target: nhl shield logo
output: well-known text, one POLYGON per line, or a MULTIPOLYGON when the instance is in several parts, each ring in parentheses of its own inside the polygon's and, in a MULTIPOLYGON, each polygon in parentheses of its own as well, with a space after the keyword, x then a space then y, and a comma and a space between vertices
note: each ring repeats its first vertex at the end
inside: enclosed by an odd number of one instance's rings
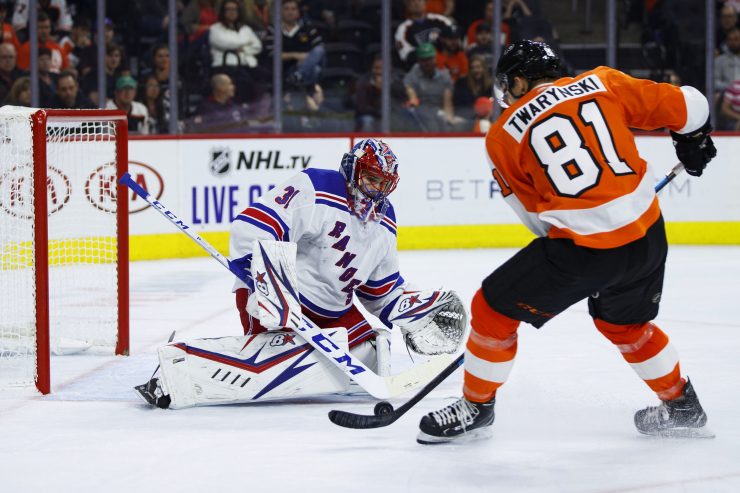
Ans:
POLYGON ((226 147, 211 148, 211 159, 209 167, 211 173, 216 176, 228 174, 231 162, 230 159, 230 149, 226 147))

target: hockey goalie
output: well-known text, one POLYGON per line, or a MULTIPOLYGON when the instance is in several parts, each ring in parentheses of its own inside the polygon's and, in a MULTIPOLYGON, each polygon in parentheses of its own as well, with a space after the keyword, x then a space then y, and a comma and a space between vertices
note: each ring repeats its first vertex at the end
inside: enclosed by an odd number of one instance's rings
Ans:
POLYGON ((360 359, 367 367, 383 376, 390 374, 390 330, 400 330, 407 346, 416 353, 431 356, 456 353, 464 340, 468 315, 458 295, 452 290, 416 290, 399 273, 394 209, 388 198, 399 181, 397 157, 386 143, 376 139, 363 139, 343 156, 339 171, 307 168, 271 190, 237 217, 230 228, 231 267, 241 274, 233 289, 245 336, 194 340, 169 344, 159 349, 160 374, 135 389, 147 402, 158 407, 175 409, 196 406, 260 401, 348 391, 350 378, 300 336, 299 329, 304 318, 317 325, 331 342, 360 359), (373 327, 354 303, 359 302, 384 325, 373 327))

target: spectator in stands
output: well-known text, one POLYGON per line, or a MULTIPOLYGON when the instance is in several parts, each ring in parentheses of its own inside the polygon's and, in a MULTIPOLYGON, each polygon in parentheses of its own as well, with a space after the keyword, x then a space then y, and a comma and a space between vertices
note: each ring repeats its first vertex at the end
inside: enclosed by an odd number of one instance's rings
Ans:
POLYGON ((13 45, 17 54, 20 49, 20 44, 15 30, 10 23, 6 22, 8 13, 12 8, 12 1, 0 0, 0 25, 2 29, 0 43, 9 43, 13 45))
POLYGON ((354 103, 356 112, 355 119, 356 121, 355 130, 359 132, 367 132, 372 133, 380 131, 381 108, 382 80, 383 68, 381 55, 375 55, 370 73, 364 75, 357 82, 354 94, 354 103))
POLYGON ((94 107, 92 103, 80 90, 77 78, 74 72, 70 71, 63 71, 58 77, 56 84, 56 97, 52 107, 64 109, 90 109, 94 107))
POLYGON ((734 29, 740 27, 740 21, 734 6, 728 3, 724 3, 720 11, 718 26, 716 33, 716 54, 727 53, 726 39, 729 32, 734 29))
POLYGON ((199 39, 208 33, 210 27, 219 20, 218 3, 216 0, 190 0, 181 15, 179 21, 183 24, 191 42, 199 39))
POLYGON ((209 40, 211 49, 212 65, 217 68, 224 65, 233 66, 240 66, 250 70, 256 68, 258 63, 256 57, 262 50, 262 43, 251 28, 246 23, 238 0, 225 0, 221 5, 218 16, 218 22, 210 26, 209 40))
MULTIPOLYGON (((466 43, 469 49, 476 44, 480 47, 486 44, 490 47, 489 48, 492 52, 491 43, 491 27, 493 23, 494 4, 492 0, 485 3, 484 13, 484 17, 476 20, 471 23, 467 30, 466 43), (488 27, 489 37, 487 43, 478 40, 478 33, 482 31, 480 27, 484 25, 488 27)), ((501 42, 502 46, 508 45, 511 41, 511 27, 505 22, 501 22, 501 42)))
POLYGON ((490 67, 493 63, 493 57, 492 36, 491 27, 489 24, 481 23, 476 26, 475 40, 474 44, 470 45, 466 53, 470 62, 473 57, 479 56, 484 57, 486 64, 490 67))
MULTIPOLYGON (((48 15, 44 12, 40 12, 38 16, 37 29, 37 36, 39 49, 46 48, 50 50, 51 54, 51 72, 57 74, 68 67, 68 60, 61 47, 51 39, 51 21, 48 15)), ((26 41, 21 47, 18 57, 18 67, 24 70, 28 70, 30 65, 30 41, 26 41)))
POLYGON ((52 56, 51 51, 47 48, 39 48, 38 58, 39 101, 41 107, 51 107, 55 104, 57 74, 51 73, 52 56))
POLYGON ((79 18, 74 21, 70 34, 61 39, 59 43, 63 53, 67 56, 70 67, 75 68, 81 77, 87 74, 94 64, 95 52, 91 37, 91 25, 89 19, 85 18, 79 18))
POLYGON ((406 68, 413 66, 416 61, 416 48, 423 43, 436 44, 441 30, 454 25, 452 20, 442 15, 426 13, 426 0, 405 0, 408 18, 397 27, 395 34, 396 48, 400 59, 406 68))
POLYGON ((478 98, 485 97, 491 98, 493 92, 491 71, 484 57, 479 55, 470 59, 470 70, 467 76, 459 78, 454 85, 453 100, 454 106, 458 115, 471 121, 475 118, 474 104, 478 98))
MULTIPOLYGON (((52 32, 57 36, 62 36, 70 32, 73 24, 72 16, 67 4, 66 0, 38 0, 38 11, 39 15, 44 14, 50 21, 50 35, 52 32)), ((16 0, 12 23, 17 32, 26 39, 27 35, 29 4, 30 0, 16 0)))
POLYGON ((728 52, 722 54, 715 59, 714 69, 715 89, 719 95, 723 92, 736 80, 740 79, 740 29, 734 28, 727 33, 726 43, 728 52))
MULTIPOLYGON (((376 54, 373 60, 370 72, 360 77, 357 81, 353 97, 355 111, 355 130, 359 132, 377 133, 381 131, 380 125, 381 115, 381 105, 383 72, 382 55, 376 54)), ((391 100, 402 101, 406 100, 406 91, 401 77, 397 71, 391 71, 391 100)), ((400 109, 400 105, 391 105, 392 119, 396 119, 394 113, 400 109)))
POLYGON ((212 76, 210 80, 211 94, 204 100, 200 104, 195 114, 203 116, 207 116, 223 112, 228 112, 232 110, 237 106, 234 100, 235 92, 235 85, 231 79, 227 74, 219 73, 212 76))
POLYGON ((532 11, 525 0, 502 0, 502 7, 504 10, 502 16, 504 20, 515 19, 534 15, 532 11))
POLYGON ((462 49, 461 40, 455 25, 446 27, 440 32, 436 62, 438 68, 446 68, 449 72, 454 83, 459 77, 467 75, 468 71, 468 58, 462 49))
POLYGON ((453 87, 451 78, 447 69, 438 69, 435 62, 436 51, 432 43, 422 43, 416 49, 415 57, 418 61, 406 75, 404 79, 407 95, 407 102, 410 114, 422 131, 438 132, 452 130, 452 126, 460 122, 454 115, 453 96, 453 87))
MULTIPOLYGON (((114 93, 117 81, 122 75, 129 74, 129 71, 123 67, 122 63, 123 57, 123 49, 118 45, 111 43, 106 46, 106 53, 104 65, 106 84, 106 98, 110 99, 114 93)), ((81 85, 83 90, 90 98, 93 102, 98 103, 98 82, 97 67, 93 67, 81 81, 81 85)))
POLYGON ((151 67, 143 71, 143 77, 154 76, 158 82, 160 86, 161 99, 163 111, 160 118, 160 128, 169 129, 169 118, 170 98, 169 83, 170 61, 170 52, 167 44, 162 43, 155 46, 152 51, 151 67))
POLYGON ((455 0, 426 0, 426 13, 432 13, 442 15, 452 18, 455 8, 455 0))
POLYGON ((318 81, 321 70, 325 62, 325 50, 322 39, 317 29, 309 24, 302 23, 298 0, 284 0, 282 6, 282 48, 283 72, 287 82, 295 86, 313 87, 318 81))
POLYGON ((141 87, 137 100, 146 106, 149 117, 149 124, 150 134, 157 133, 167 133, 167 129, 162 126, 164 110, 163 107, 163 100, 159 82, 153 74, 151 74, 145 78, 144 83, 141 87))
POLYGON ((726 89, 720 108, 721 114, 726 122, 723 129, 736 131, 740 130, 740 80, 736 80, 726 89))
POLYGON ((31 79, 27 76, 23 76, 16 79, 11 88, 8 95, 2 104, 8 105, 31 107, 31 79))
POLYGON ((4 101, 8 95, 14 83, 17 79, 26 73, 17 68, 16 63, 16 52, 13 44, 3 43, 0 46, 0 102, 4 101))
POLYGON ((189 123, 189 130, 202 133, 225 133, 242 131, 248 127, 248 106, 234 101, 235 85, 229 76, 223 73, 217 73, 210 78, 211 92, 210 96, 201 102, 194 116, 189 123))
POLYGON ((115 91, 113 101, 109 100, 106 105, 106 109, 118 109, 126 112, 127 116, 129 133, 145 135, 149 133, 149 117, 147 109, 143 104, 135 100, 137 84, 135 80, 129 75, 123 75, 117 79, 115 86, 115 91))

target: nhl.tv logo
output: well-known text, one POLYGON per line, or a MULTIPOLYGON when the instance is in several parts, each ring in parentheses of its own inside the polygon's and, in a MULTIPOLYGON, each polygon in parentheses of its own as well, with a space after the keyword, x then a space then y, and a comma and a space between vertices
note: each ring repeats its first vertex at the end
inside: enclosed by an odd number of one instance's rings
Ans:
POLYGON ((216 147, 211 149, 211 158, 209 166, 210 172, 215 176, 221 176, 225 175, 229 172, 231 167, 230 150, 228 147, 216 147))

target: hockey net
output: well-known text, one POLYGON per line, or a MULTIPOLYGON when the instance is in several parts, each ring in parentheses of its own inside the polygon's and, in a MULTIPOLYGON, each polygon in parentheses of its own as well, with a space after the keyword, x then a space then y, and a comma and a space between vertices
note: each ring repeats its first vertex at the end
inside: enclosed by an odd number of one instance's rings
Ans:
POLYGON ((50 353, 105 352, 128 354, 128 264, 127 201, 117 201, 119 194, 117 179, 127 168, 127 132, 125 115, 119 112, 96 110, 41 110, 3 106, 0 116, 0 388, 35 385, 43 394, 50 391, 50 353))

